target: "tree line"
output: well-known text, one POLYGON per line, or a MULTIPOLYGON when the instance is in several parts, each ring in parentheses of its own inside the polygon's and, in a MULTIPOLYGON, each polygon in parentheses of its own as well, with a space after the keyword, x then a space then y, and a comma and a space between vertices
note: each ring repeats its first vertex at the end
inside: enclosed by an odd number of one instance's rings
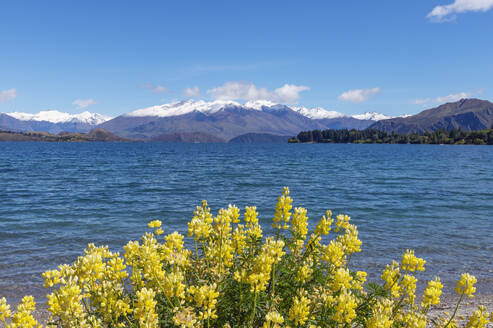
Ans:
POLYGON ((289 139, 289 143, 365 143, 396 144, 464 144, 487 145, 493 145, 493 125, 492 129, 488 129, 479 131, 465 131, 458 129, 448 130, 439 130, 431 132, 426 132, 422 134, 412 133, 414 134, 398 134, 394 132, 390 133, 374 129, 357 130, 353 129, 344 129, 337 130, 333 129, 305 131, 299 133, 296 138, 289 139))

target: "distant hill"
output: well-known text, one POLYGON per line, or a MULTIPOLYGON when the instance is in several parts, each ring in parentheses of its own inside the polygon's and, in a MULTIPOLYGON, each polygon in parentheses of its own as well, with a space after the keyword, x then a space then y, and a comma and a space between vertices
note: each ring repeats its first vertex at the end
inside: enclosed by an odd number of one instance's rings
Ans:
POLYGON ((32 141, 55 142, 122 142, 133 141, 133 140, 122 138, 113 134, 111 132, 100 129, 95 129, 88 133, 74 133, 64 132, 57 134, 52 134, 45 132, 26 132, 0 131, 0 141, 32 141))
POLYGON ((403 118, 397 118, 382 120, 370 125, 369 129, 375 129, 389 133, 393 131, 400 134, 420 133, 442 130, 460 129, 464 131, 477 131, 490 128, 493 124, 493 103, 485 100, 473 99, 461 99, 460 101, 444 104, 435 108, 429 109, 421 112, 415 115, 403 118))
POLYGON ((290 136, 282 136, 269 134, 253 133, 246 133, 248 134, 241 135, 229 140, 229 143, 246 143, 250 144, 255 143, 287 143, 287 142, 290 138, 290 136))

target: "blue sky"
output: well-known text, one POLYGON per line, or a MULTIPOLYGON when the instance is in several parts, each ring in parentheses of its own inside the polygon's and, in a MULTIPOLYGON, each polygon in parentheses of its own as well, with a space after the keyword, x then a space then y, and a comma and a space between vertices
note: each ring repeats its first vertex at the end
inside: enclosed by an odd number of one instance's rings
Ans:
POLYGON ((263 98, 311 107, 318 106, 348 114, 376 111, 389 115, 415 113, 443 102, 465 96, 493 100, 493 0, 359 1, 39 1, 4 1, 0 8, 0 112, 21 111, 31 113, 51 109, 74 113, 86 110, 114 116, 140 108, 191 97, 205 100, 237 98, 241 101, 263 98))

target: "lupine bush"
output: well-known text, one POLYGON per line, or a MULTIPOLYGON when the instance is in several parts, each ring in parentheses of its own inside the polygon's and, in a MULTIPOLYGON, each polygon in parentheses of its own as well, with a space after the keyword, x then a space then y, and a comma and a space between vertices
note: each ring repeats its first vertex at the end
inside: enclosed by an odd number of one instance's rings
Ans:
MULTIPOLYGON (((367 273, 350 269, 350 261, 353 254, 361 251, 361 242, 358 238, 358 231, 347 215, 337 215, 334 219, 328 210, 309 235, 307 210, 298 206, 293 209, 289 191, 286 187, 276 204, 272 236, 264 236, 258 220, 258 214, 255 207, 246 207, 242 217, 238 208, 230 205, 213 216, 205 201, 196 210, 192 219, 188 224, 188 235, 193 246, 190 250, 184 246, 185 236, 175 232, 165 235, 160 221, 156 220, 149 223, 150 232, 146 233, 140 242, 132 241, 125 246, 123 255, 91 244, 75 262, 44 273, 45 286, 53 289, 47 296, 47 306, 52 318, 48 326, 59 327, 132 327, 136 328, 179 327, 187 328, 200 327, 311 327, 457 327, 456 310, 465 297, 474 297, 476 279, 465 272, 457 283, 458 302, 454 313, 430 317, 428 311, 440 303, 443 286, 438 278, 429 281, 423 295, 418 300, 416 294, 417 272, 424 271, 425 261, 407 249, 400 262, 394 261, 383 270, 380 283, 366 281, 367 273)), ((7 327, 41 327, 32 316, 35 306, 33 296, 25 296, 14 314, 4 299, 0 299, 0 321, 7 327)), ((486 327, 493 316, 480 306, 467 320, 467 327, 486 327)))

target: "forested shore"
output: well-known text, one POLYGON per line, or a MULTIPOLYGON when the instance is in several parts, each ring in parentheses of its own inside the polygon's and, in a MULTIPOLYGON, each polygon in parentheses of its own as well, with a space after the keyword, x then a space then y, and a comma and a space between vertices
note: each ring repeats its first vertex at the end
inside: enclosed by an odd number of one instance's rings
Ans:
POLYGON ((375 129, 355 130, 341 129, 339 130, 331 129, 325 130, 316 130, 300 132, 296 137, 289 139, 290 143, 368 143, 372 144, 376 143, 381 144, 464 144, 487 145, 493 145, 493 129, 488 129, 480 131, 465 131, 458 129, 448 130, 439 130, 432 132, 428 132, 421 134, 405 134, 389 133, 375 129))

